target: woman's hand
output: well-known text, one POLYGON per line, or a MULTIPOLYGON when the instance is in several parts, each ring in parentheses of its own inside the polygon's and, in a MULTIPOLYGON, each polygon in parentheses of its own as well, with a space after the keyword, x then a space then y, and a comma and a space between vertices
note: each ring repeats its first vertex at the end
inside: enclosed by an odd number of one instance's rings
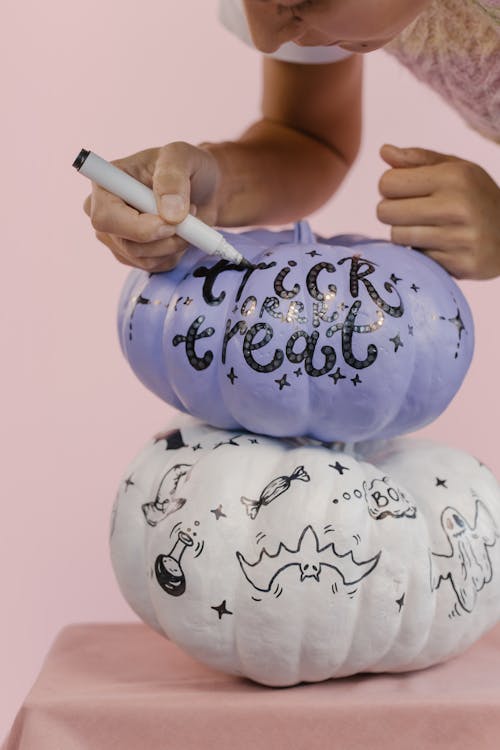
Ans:
POLYGON ((395 243, 412 246, 423 251, 438 262, 457 278, 486 279, 500 275, 500 188, 480 166, 459 158, 420 148, 401 148, 385 144, 380 151, 382 158, 392 167, 381 176, 379 190, 383 198, 377 206, 377 215, 380 221, 391 226, 391 240, 395 243))
POLYGON ((152 272, 168 271, 177 264, 188 244, 174 234, 175 225, 181 222, 190 212, 208 224, 214 224, 217 215, 216 199, 219 176, 217 161, 209 151, 181 142, 175 142, 160 148, 152 148, 112 162, 118 167, 153 189, 160 215, 141 213, 93 182, 91 195, 85 200, 84 210, 91 219, 97 238, 106 245, 120 262, 152 272))
POLYGON ((360 143, 362 56, 353 55, 339 62, 317 66, 286 63, 267 57, 264 62, 263 116, 235 140, 201 144, 197 147, 181 142, 140 152, 114 163, 154 190, 161 217, 140 213, 94 184, 92 194, 85 202, 85 211, 90 216, 98 238, 109 247, 119 261, 154 272, 169 270, 176 265, 187 244, 174 235, 172 224, 178 224, 190 211, 207 223, 225 227, 282 224, 299 219, 318 208, 333 194, 344 178, 356 156, 360 143))

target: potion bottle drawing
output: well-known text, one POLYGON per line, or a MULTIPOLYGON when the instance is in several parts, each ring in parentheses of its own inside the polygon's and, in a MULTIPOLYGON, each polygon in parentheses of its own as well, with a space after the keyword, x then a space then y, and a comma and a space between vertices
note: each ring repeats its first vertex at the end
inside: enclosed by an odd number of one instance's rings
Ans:
POLYGON ((158 555, 155 562, 155 573, 157 581, 164 591, 173 596, 180 596, 185 592, 186 586, 185 576, 181 566, 181 559, 187 547, 192 547, 194 543, 190 535, 183 531, 179 531, 177 540, 169 553, 158 555))

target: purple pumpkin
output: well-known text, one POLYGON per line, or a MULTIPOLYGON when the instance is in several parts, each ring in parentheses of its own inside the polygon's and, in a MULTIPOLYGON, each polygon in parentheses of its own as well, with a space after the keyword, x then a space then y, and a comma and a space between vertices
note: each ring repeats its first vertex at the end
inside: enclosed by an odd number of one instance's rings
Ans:
POLYGON ((315 237, 303 221, 292 231, 257 230, 225 236, 254 265, 250 270, 209 256, 190 247, 177 267, 168 273, 150 274, 136 269, 128 276, 119 305, 119 333, 122 350, 138 378, 164 401, 219 428, 247 430, 279 437, 307 435, 322 441, 354 441, 393 436, 417 429, 434 420, 445 409, 458 390, 469 367, 473 350, 473 325, 469 306, 455 282, 443 268, 420 252, 383 241, 354 236, 339 236, 328 239, 315 237))

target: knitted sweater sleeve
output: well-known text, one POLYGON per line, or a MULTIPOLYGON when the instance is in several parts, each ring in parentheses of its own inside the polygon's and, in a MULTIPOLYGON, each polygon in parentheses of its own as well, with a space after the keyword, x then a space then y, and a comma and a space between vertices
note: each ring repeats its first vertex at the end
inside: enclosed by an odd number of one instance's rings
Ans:
POLYGON ((500 23, 500 0, 474 0, 481 10, 485 12, 494 22, 500 23))
POLYGON ((469 125, 486 137, 500 143, 500 0, 431 0, 429 6, 385 48, 410 70, 416 77, 429 85, 460 113, 469 125))

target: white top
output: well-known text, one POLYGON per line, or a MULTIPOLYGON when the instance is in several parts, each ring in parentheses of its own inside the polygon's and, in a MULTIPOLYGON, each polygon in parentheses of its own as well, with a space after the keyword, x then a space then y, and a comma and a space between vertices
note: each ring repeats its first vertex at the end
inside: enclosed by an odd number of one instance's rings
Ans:
MULTIPOLYGON (((292 42, 287 42, 276 51, 266 56, 287 62, 318 64, 335 62, 350 56, 353 53, 336 46, 325 46, 303 47, 292 42)), ((219 0, 219 18, 223 25, 249 46, 254 47, 244 9, 242 0, 219 0)))
MULTIPOLYGON (((500 0, 431 0, 412 23, 384 47, 412 72, 418 79, 428 84, 462 115, 468 124, 486 137, 500 144, 500 13, 500 0)), ((340 60, 351 54, 338 47, 301 47, 293 43, 287 43, 270 56, 285 61, 303 63, 326 63, 340 60)), ((246 43, 253 46, 241 0, 219 0, 219 17, 224 25, 246 43)))

